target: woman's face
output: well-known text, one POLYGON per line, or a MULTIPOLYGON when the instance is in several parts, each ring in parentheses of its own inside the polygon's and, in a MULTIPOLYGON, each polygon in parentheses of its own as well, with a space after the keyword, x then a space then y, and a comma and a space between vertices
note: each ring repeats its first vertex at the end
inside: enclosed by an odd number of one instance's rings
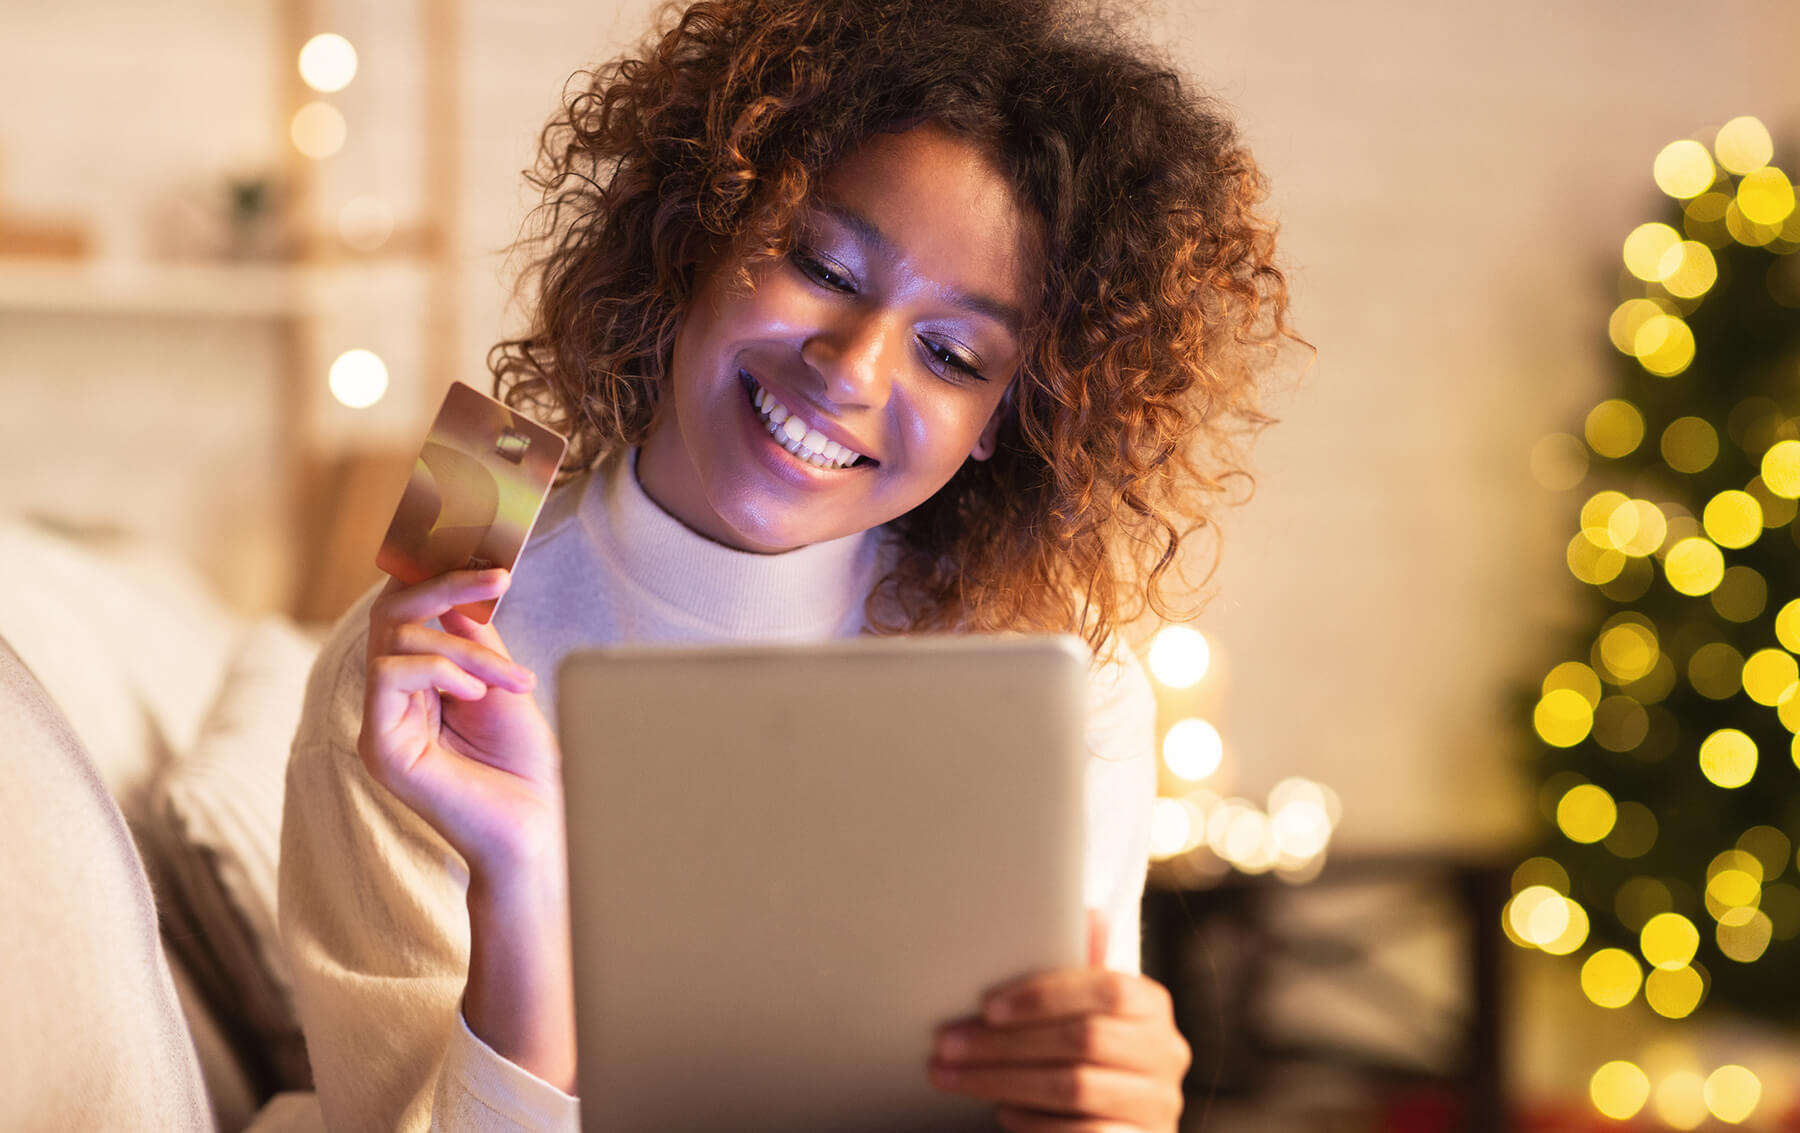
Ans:
POLYGON ((704 271, 674 345, 670 391, 638 459, 639 480, 652 499, 687 526, 719 542, 748 551, 776 552, 864 531, 907 512, 940 489, 965 460, 990 456, 1004 396, 1021 359, 1019 321, 1031 291, 1030 224, 1001 173, 980 150, 940 127, 929 125, 869 140, 826 177, 819 198, 797 221, 791 256, 756 266, 750 293, 733 293, 722 271, 704 271))

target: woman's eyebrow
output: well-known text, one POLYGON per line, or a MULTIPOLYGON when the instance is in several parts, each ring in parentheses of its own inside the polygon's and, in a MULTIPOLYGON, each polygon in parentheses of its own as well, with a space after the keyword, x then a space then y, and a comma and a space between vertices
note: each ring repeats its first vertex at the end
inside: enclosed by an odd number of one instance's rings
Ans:
MULTIPOLYGON (((817 201, 815 207, 851 229, 861 240, 870 245, 882 256, 890 261, 903 259, 898 249, 870 219, 847 207, 827 200, 817 201)), ((950 288, 942 288, 948 301, 953 305, 999 322, 1017 336, 1024 320, 1022 312, 1015 306, 993 297, 977 293, 968 293, 950 288)))

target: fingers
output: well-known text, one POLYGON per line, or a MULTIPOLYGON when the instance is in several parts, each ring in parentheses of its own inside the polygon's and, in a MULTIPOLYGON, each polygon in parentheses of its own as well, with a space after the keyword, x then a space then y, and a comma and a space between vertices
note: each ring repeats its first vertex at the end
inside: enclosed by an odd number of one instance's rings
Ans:
MULTIPOLYGON (((510 573, 502 568, 482 571, 453 571, 411 586, 397 585, 397 580, 389 583, 370 608, 371 627, 382 629, 408 622, 420 623, 441 617, 455 607, 500 597, 510 585, 510 573)), ((372 632, 372 648, 378 635, 372 632)))
MULTIPOLYGON (((413 623, 403 623, 390 632, 389 653, 403 655, 436 655, 447 659, 488 685, 497 686, 515 693, 528 693, 535 684, 535 675, 528 669, 514 662, 503 652, 486 643, 413 623)), ((495 644, 499 644, 498 635, 490 632, 487 636, 495 644)), ((447 612, 445 619, 462 617, 447 612)))
POLYGON ((982 1018, 988 1025, 1002 1027, 1027 1026, 1092 1014, 1159 1020, 1173 1019, 1169 995, 1161 985, 1142 976, 1090 967, 1058 970, 1027 977, 989 993, 982 1003, 982 1018))
POLYGON ((972 1023, 948 1027, 939 1033, 935 1054, 938 1061, 949 1064, 1020 1063, 1085 1063, 1131 1070, 1166 1069, 1175 1063, 1174 1051, 1148 1046, 1141 1022, 1092 1015, 1042 1026, 1004 1029, 972 1023))
MULTIPOLYGON (((929 1076, 936 1087, 983 1100, 1010 1104, 1051 1115, 1098 1118, 1102 1115, 1160 1120, 1171 1107, 1170 1087, 1140 1074, 1112 1068, 1078 1064, 1073 1065, 933 1066, 929 1076)), ((1179 1109, 1179 1090, 1173 1092, 1173 1108, 1179 1109)))
POLYGON ((1003 1105, 996 1108, 996 1122, 1008 1133, 1141 1133, 1141 1127, 1123 1122, 1078 1118, 1049 1114, 1009 1105, 1003 1105))

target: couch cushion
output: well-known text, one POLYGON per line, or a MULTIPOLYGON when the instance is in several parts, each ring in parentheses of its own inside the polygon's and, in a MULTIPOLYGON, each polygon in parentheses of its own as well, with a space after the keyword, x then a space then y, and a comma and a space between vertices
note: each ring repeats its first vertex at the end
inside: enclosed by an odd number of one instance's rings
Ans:
POLYGON ((276 868, 287 756, 298 721, 315 643, 283 620, 269 619, 248 626, 238 639, 218 695, 191 750, 168 767, 156 786, 150 811, 155 841, 202 949, 188 958, 223 1010, 255 1038, 276 1089, 309 1089, 311 1078, 276 923, 276 868))
POLYGON ((0 777, 0 925, 6 925, 6 953, 0 977, 0 1096, 16 1130, 141 1129, 198 1130, 213 1128, 200 1071, 159 940, 155 906, 130 836, 89 755, 39 683, 0 637, 0 720, 5 720, 6 774, 0 777))
POLYGON ((118 543, 105 553, 19 521, 0 521, 0 632, 58 706, 86 748, 101 778, 133 826, 141 819, 150 782, 172 754, 188 748, 215 693, 235 628, 233 620, 186 568, 137 544, 118 543))

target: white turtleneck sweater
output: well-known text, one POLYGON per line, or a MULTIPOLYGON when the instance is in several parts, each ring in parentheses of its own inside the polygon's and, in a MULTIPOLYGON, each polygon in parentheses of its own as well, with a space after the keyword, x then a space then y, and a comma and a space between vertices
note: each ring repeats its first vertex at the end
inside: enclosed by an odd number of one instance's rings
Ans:
MULTIPOLYGON (((371 592, 344 616, 315 664, 289 766, 280 858, 280 924, 321 1106, 332 1130, 579 1130, 577 1100, 498 1055, 469 1030, 459 1011, 470 957, 466 866, 439 834, 368 776, 357 753, 371 592)), ((857 634, 864 626, 864 602, 884 563, 879 530, 772 556, 735 551, 698 535, 662 511, 641 491, 630 460, 619 460, 558 490, 547 504, 494 621, 515 659, 540 675, 535 694, 548 719, 555 720, 555 668, 569 650, 595 644, 821 640, 857 634)), ((1113 662, 1096 666, 1090 684, 1085 895, 1109 917, 1108 966, 1138 970, 1138 907, 1147 868, 1149 812, 1155 789, 1154 706, 1143 672, 1121 646, 1113 662)))

